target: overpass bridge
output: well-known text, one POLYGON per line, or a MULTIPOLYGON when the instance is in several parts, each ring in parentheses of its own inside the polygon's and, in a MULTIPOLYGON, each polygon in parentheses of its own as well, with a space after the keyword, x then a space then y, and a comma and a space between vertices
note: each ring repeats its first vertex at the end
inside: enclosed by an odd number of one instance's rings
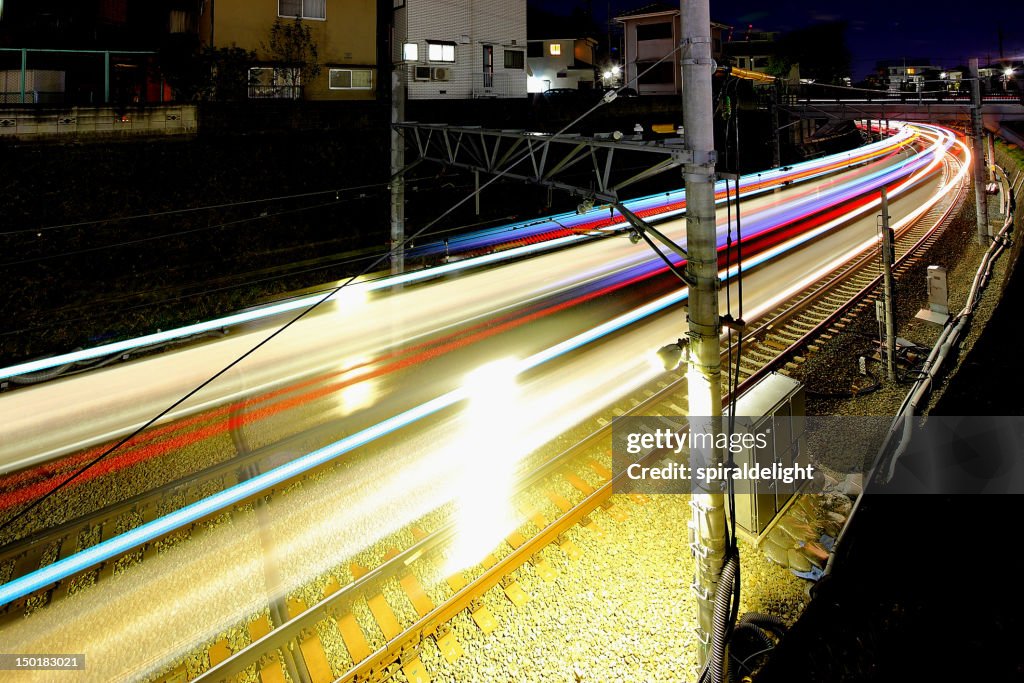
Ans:
MULTIPOLYGON (((853 98, 833 97, 829 98, 794 95, 784 98, 777 106, 794 117, 836 120, 855 120, 864 119, 925 122, 959 122, 970 124, 972 104, 969 97, 952 98, 931 96, 921 97, 908 93, 905 97, 861 97, 853 98)), ((998 128, 1001 121, 1024 121, 1024 98, 1013 96, 985 96, 979 109, 987 129, 998 128)))
POLYGON ((984 199, 985 184, 995 181, 991 134, 995 134, 1024 148, 1024 137, 1003 124, 1010 121, 1024 121, 1024 91, 980 94, 979 81, 975 79, 971 84, 971 94, 943 90, 901 93, 896 93, 818 84, 803 84, 785 95, 776 88, 773 116, 775 122, 775 144, 778 151, 778 133, 794 123, 810 120, 825 121, 824 130, 837 125, 843 121, 872 120, 881 122, 896 121, 940 123, 960 128, 973 139, 975 200, 977 211, 978 242, 985 245, 990 238, 987 203, 984 199), (778 126, 779 113, 789 114, 790 123, 778 126))

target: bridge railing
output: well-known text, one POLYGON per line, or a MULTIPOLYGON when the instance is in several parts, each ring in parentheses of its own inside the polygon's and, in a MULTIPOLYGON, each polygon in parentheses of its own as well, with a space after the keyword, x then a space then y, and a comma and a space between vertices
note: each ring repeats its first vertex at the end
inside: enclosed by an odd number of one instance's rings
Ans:
MULTIPOLYGON (((847 102, 909 103, 928 104, 936 103, 951 104, 970 104, 971 100, 969 90, 965 87, 959 90, 934 89, 918 91, 893 91, 885 89, 872 89, 814 83, 805 83, 788 87, 784 102, 792 105, 812 103, 847 102)), ((1024 90, 988 93, 982 96, 983 103, 1024 103, 1024 90)))

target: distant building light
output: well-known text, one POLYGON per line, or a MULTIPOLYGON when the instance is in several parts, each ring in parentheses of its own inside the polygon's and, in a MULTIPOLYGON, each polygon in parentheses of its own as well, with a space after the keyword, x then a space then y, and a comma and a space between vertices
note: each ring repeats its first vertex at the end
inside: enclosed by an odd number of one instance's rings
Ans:
POLYGON ((407 61, 418 61, 418 43, 405 43, 403 46, 403 58, 407 61))
POLYGON ((950 75, 946 72, 944 71, 940 73, 940 77, 941 79, 945 79, 949 77, 947 76, 950 75))

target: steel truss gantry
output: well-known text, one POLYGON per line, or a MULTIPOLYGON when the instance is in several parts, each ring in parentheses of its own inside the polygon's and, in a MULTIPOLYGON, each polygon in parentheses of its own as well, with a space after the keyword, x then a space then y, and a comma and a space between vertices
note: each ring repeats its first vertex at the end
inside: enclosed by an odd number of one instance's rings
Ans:
POLYGON ((611 134, 587 137, 576 134, 553 135, 522 130, 486 129, 474 126, 456 126, 445 124, 407 122, 395 124, 396 128, 405 133, 421 160, 433 161, 449 166, 497 175, 566 191, 574 195, 617 205, 619 191, 635 183, 692 161, 693 153, 683 148, 683 139, 679 137, 648 141, 611 134), (646 169, 620 180, 612 178, 616 151, 648 153, 658 157, 658 161, 646 169), (557 177, 587 161, 592 165, 593 185, 585 187, 557 177))

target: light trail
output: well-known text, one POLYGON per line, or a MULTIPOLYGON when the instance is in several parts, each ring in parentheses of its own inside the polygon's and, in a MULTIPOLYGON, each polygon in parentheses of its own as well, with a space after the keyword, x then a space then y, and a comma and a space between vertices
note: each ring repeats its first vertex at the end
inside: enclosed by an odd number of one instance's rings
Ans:
MULTIPOLYGON (((51 369, 165 344, 172 341, 249 323, 304 309, 319 301, 323 296, 312 295, 303 297, 195 324, 104 345, 17 364, 0 369, 0 380, 46 371, 51 369)), ((750 189, 748 196, 772 190, 785 183, 808 180, 859 164, 887 153, 912 140, 915 134, 908 126, 892 138, 871 144, 857 150, 857 155, 836 155, 787 167, 744 176, 740 183, 742 197, 744 186, 750 189)), ((351 289, 363 294, 424 280, 559 248, 588 239, 588 235, 580 233, 518 247, 390 277, 352 282, 329 299, 336 300, 352 295, 351 289)), ((525 236, 565 228, 593 230, 585 226, 601 222, 604 229, 624 226, 624 220, 616 214, 616 218, 597 222, 590 216, 565 213, 543 223, 527 222, 500 229, 502 234, 529 227, 519 234, 525 236)), ((625 202, 626 207, 642 216, 665 206, 685 201, 685 190, 673 193, 653 195, 625 202)), ((469 237, 463 248, 478 248, 491 245, 495 230, 488 230, 479 238, 469 237)), ((434 244, 434 252, 427 247, 412 251, 412 255, 435 253, 442 248, 434 244)), ((676 215, 684 209, 659 212, 662 218, 676 215)), ((724 182, 719 182, 715 191, 724 199, 724 182)))
MULTIPOLYGON (((467 398, 466 388, 460 387, 349 436, 244 482, 110 539, 88 549, 0 586, 0 606, 10 602, 129 550, 233 505, 317 467, 375 439, 460 403, 467 398)), ((679 303, 687 297, 683 290, 665 296, 536 353, 517 363, 516 375, 520 375, 679 303)), ((799 236, 763 252, 745 264, 743 268, 750 268, 793 249, 850 220, 849 214, 837 218, 807 234, 799 236)), ((936 128, 936 138, 932 153, 937 155, 946 151, 939 138, 949 141, 953 137, 936 128)), ((906 162, 902 166, 923 178, 928 164, 917 166, 906 162)), ((862 215, 877 204, 868 203, 859 207, 855 215, 862 215)), ((870 182, 882 182, 883 176, 873 175, 870 182)))

